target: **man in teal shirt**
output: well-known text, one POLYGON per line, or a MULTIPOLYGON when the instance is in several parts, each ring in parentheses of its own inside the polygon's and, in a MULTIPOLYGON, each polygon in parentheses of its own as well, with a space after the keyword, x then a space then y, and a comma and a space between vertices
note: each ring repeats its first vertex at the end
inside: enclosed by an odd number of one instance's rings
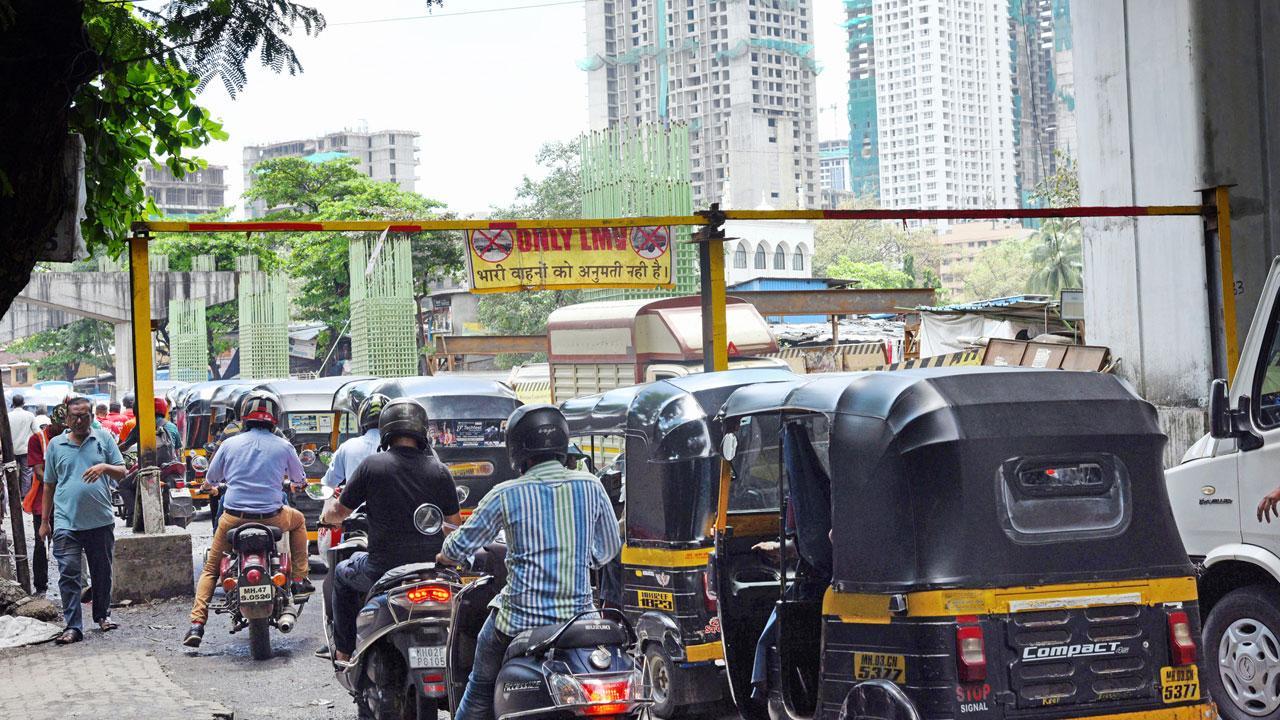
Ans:
POLYGON ((93 618, 103 632, 118 627, 109 617, 114 537, 114 522, 110 480, 123 478, 125 471, 122 455, 107 430, 93 427, 92 406, 87 397, 74 397, 67 401, 67 431, 50 441, 45 457, 43 508, 52 508, 52 523, 42 523, 39 533, 42 542, 52 535, 54 555, 59 565, 59 588, 66 628, 56 641, 60 645, 83 640, 82 614, 80 598, 82 556, 87 556, 92 578, 92 602, 93 618))

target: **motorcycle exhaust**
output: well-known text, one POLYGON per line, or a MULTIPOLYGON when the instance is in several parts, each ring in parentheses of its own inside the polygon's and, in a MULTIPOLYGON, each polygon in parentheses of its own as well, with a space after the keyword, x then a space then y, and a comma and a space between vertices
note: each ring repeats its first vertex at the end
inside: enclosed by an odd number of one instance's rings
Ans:
POLYGON ((293 628, 296 622, 296 614, 290 612, 286 612, 282 614, 277 622, 278 629, 283 633, 289 633, 293 628))

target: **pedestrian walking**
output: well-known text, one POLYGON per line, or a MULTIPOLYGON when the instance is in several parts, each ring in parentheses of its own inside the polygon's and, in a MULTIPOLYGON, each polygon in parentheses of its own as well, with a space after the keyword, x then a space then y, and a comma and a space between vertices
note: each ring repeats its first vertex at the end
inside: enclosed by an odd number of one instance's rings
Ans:
POLYGON ((52 409, 48 424, 33 435, 28 444, 28 459, 33 472, 33 481, 31 490, 24 496, 23 509, 32 515, 33 523, 33 535, 36 539, 33 556, 33 581, 36 594, 41 596, 47 592, 48 580, 48 557, 45 543, 40 536, 41 524, 51 520, 51 513, 45 512, 43 505, 44 466, 46 451, 50 442, 65 430, 66 414, 66 404, 61 404, 52 409))
POLYGON ((32 478, 32 472, 29 466, 27 457, 29 440, 37 429, 35 416, 24 408, 25 398, 20 394, 13 394, 11 404, 11 408, 8 413, 13 452, 20 471, 20 486, 23 497, 29 491, 32 478))
POLYGON ((110 480, 123 478, 125 471, 122 455, 106 430, 93 428, 91 403, 85 397, 73 397, 66 402, 68 431, 50 441, 45 458, 43 509, 52 508, 53 523, 41 523, 40 540, 53 537, 53 552, 59 568, 59 588, 66 628, 54 642, 63 645, 83 640, 82 612, 80 600, 81 558, 86 556, 92 578, 92 618, 104 632, 118 627, 109 616, 112 579, 112 553, 114 545, 114 520, 110 480))

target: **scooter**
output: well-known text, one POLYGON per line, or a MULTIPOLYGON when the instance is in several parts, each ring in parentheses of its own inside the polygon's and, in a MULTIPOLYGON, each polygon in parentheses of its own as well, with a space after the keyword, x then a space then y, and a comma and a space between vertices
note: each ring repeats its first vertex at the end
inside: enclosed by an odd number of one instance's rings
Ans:
MULTIPOLYGON (((360 718, 434 720, 448 696, 445 681, 446 644, 454 595, 463 587, 457 572, 426 562, 400 566, 385 573, 366 594, 364 605, 357 618, 356 648, 348 663, 334 662, 338 682, 355 698, 360 718)), ((367 547, 367 517, 359 510, 344 520, 342 542, 324 549, 330 567, 367 547)), ((326 638, 330 648, 335 647, 332 611, 334 573, 328 573, 323 584, 326 638)), ((438 534, 439 526, 421 512, 415 514, 415 526, 426 535, 433 526, 438 534)), ((322 535, 321 546, 327 545, 322 535)))
MULTIPOLYGON (((567 621, 522 632, 512 640, 494 686, 494 716, 502 720, 515 717, 521 720, 565 720, 581 717, 637 718, 652 702, 641 664, 628 651, 637 643, 634 630, 622 612, 612 609, 583 611, 567 621)), ((447 655, 447 676, 451 707, 456 710, 470 675, 477 636, 489 613, 489 604, 506 583, 504 574, 488 574, 465 586, 455 595, 447 655)), ((472 570, 488 571, 495 561, 501 565, 501 555, 485 550, 472 561, 472 570)), ((429 505, 424 524, 428 527, 446 527, 439 509, 429 505)))

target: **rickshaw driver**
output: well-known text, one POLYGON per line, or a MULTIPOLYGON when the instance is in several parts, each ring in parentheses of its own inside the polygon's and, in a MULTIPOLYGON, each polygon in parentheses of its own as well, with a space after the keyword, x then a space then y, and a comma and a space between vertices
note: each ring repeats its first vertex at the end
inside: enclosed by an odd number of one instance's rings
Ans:
POLYGON ((357 413, 361 435, 349 439, 341 443, 332 456, 331 462, 322 479, 323 484, 332 488, 338 488, 356 471, 364 459, 378 451, 381 441, 379 426, 379 418, 383 408, 391 401, 385 394, 375 393, 365 399, 360 405, 357 413))
POLYGON ((508 582, 489 607, 494 608, 476 638, 473 668, 454 720, 493 720, 494 684, 508 646, 519 632, 567 620, 593 607, 588 570, 601 567, 619 553, 622 545, 611 503, 600 482, 591 473, 568 469, 569 426, 561 410, 553 405, 524 405, 511 413, 506 436, 511 465, 522 476, 495 486, 481 501, 466 523, 447 538, 436 562, 459 565, 495 539, 500 530, 506 529, 508 582), (568 525, 585 529, 566 544, 562 528, 568 525), (556 510, 552 515, 542 511, 548 505, 556 510))

